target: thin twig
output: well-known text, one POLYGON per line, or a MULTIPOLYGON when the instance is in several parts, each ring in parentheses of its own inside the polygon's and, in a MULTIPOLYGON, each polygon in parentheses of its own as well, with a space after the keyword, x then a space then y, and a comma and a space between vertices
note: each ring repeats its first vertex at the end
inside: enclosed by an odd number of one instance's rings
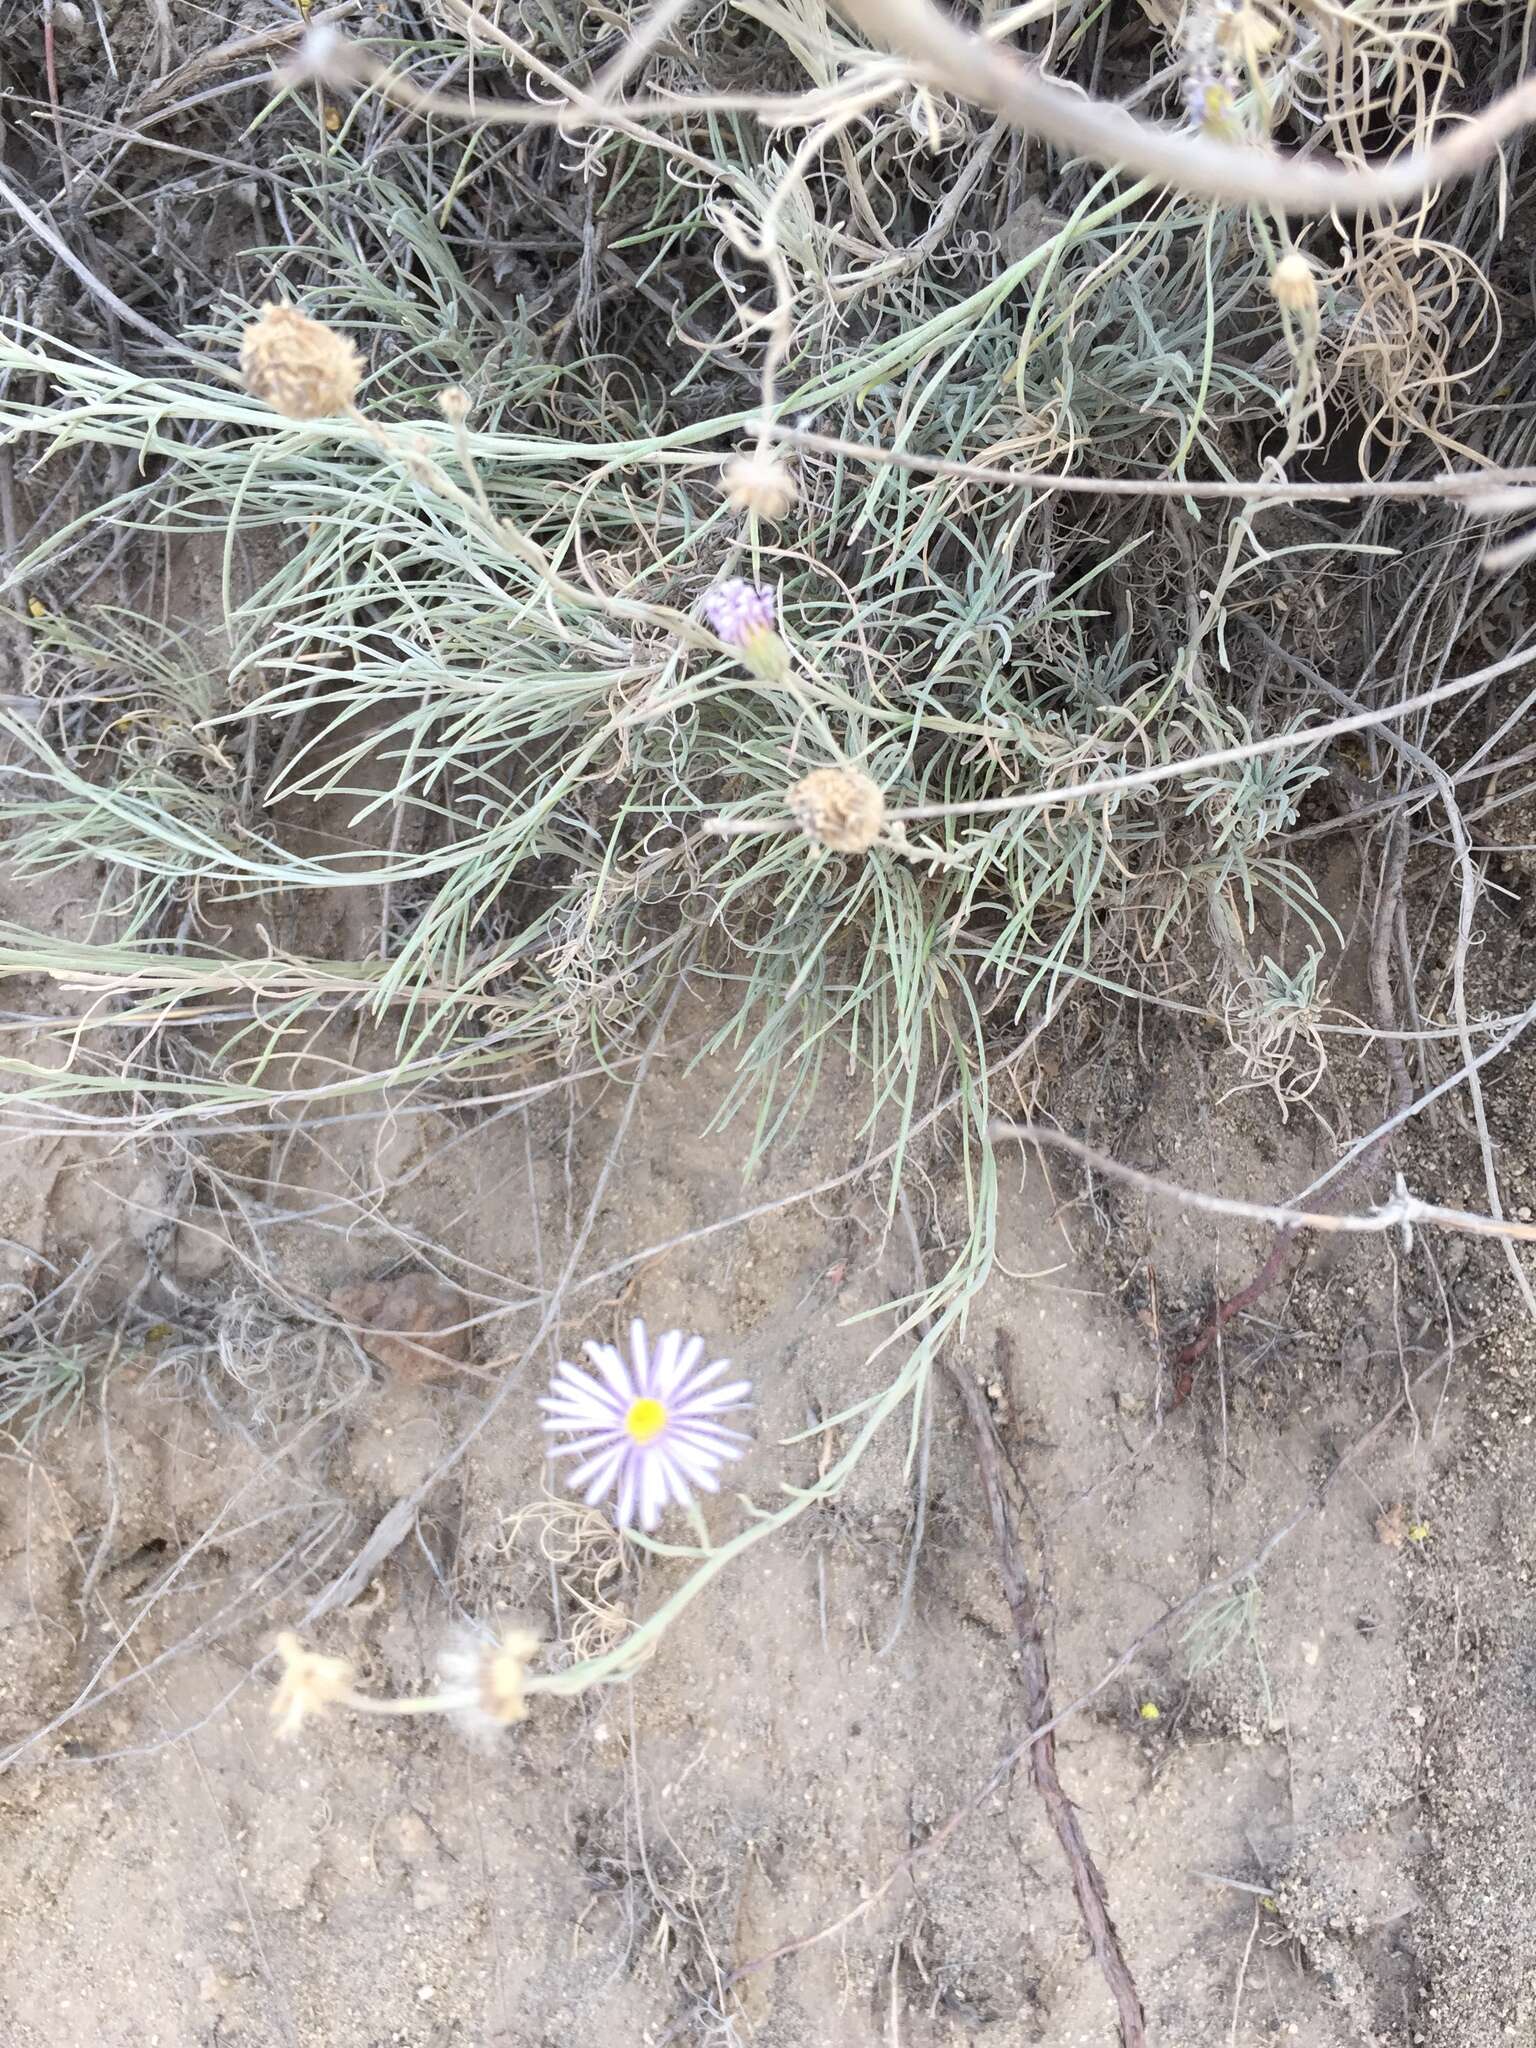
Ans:
POLYGON ((1504 1240, 1536 1243, 1536 1222, 1528 1223, 1426 1203, 1402 1190, 1369 1212, 1337 1214, 1223 1197, 1186 1187, 1121 1163, 1068 1134, 1048 1126, 995 1119, 988 1126, 990 1139, 1013 1138, 1066 1151, 1108 1178, 1206 1213, 1275 1224, 1288 1231, 1302 1229, 1348 1234, 1378 1234, 1423 1224, 1504 1240))
MULTIPOLYGON (((675 94, 630 101, 600 98, 545 65, 534 73, 567 97, 559 103, 466 96, 420 86, 361 46, 328 30, 310 34, 292 63, 274 77, 280 90, 315 81, 335 86, 366 85, 406 111, 490 127, 579 129, 584 126, 622 126, 642 121, 701 120, 723 113, 754 114, 771 125, 808 124, 843 106, 850 91, 863 91, 882 76, 893 93, 902 83, 898 67, 878 60, 832 87, 790 94, 730 93, 675 94)), ((486 19, 478 24, 501 47, 512 41, 486 19)))
POLYGON ((1236 1982, 1230 2033, 1230 2048, 1237 2048, 1238 2031, 1242 1998, 1249 1966, 1262 1919, 1263 1901, 1258 1899, 1254 1904, 1252 1924, 1239 1968, 1236 1982))
POLYGON ((689 7, 693 0, 659 0, 659 4, 632 30, 619 51, 593 78, 590 90, 591 98, 600 102, 612 99, 626 82, 647 60, 689 7))
POLYGON ((1398 1017, 1392 991, 1391 956, 1398 912, 1401 905, 1411 839, 1407 812, 1399 809, 1389 820, 1367 967, 1367 976, 1383 1037, 1397 1108, 1405 1108, 1413 1097, 1404 1048, 1397 1037, 1398 1017))
POLYGON ((8 207, 23 223, 90 292, 121 319, 174 354, 188 359, 202 367, 207 366, 210 359, 174 339, 163 329, 128 305, 71 250, 56 230, 41 216, 0 175, 0 206, 8 207))
MULTIPOLYGON (((770 427, 771 439, 795 447, 941 478, 1043 491, 1054 490, 1102 497, 1213 500, 1270 500, 1285 504, 1308 502, 1397 501, 1413 502, 1444 498, 1471 499, 1495 486, 1521 487, 1521 505, 1529 505, 1528 489, 1536 485, 1536 468, 1438 474, 1411 480, 1362 479, 1342 482, 1289 481, 1281 477, 1242 479, 1186 479, 1174 477, 1098 477, 1056 470, 1032 470, 947 459, 827 434, 776 421, 770 427)), ((1505 506, 1469 506, 1481 516, 1507 512, 1505 506)))

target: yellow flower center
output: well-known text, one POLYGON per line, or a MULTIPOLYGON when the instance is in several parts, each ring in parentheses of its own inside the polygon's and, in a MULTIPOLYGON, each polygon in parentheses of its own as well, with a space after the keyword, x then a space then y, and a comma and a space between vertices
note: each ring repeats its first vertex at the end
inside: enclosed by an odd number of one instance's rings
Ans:
POLYGON ((625 1428, 633 1443, 642 1446, 650 1444, 661 1434, 667 1423, 667 1410, 662 1402, 652 1397, 636 1398, 629 1408, 625 1418, 625 1428))

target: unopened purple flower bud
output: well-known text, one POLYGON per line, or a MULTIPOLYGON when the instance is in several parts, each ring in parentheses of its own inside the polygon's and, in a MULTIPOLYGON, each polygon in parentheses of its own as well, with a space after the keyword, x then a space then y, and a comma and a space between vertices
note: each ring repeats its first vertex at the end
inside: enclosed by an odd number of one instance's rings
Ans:
POLYGON ((1183 80, 1183 95, 1190 124, 1198 132, 1217 140, 1230 141, 1240 140, 1232 94, 1227 83, 1213 72, 1202 69, 1183 80))
POLYGON ((771 587, 733 578, 713 586, 701 599, 701 608, 708 624, 725 644, 739 652, 752 672, 770 681, 782 681, 789 673, 789 652, 776 630, 775 594, 771 587))
POLYGON ((769 586, 754 584, 743 579, 729 579, 715 586, 703 595, 701 607, 708 624, 726 644, 738 649, 745 646, 748 633, 775 630, 775 594, 769 586))

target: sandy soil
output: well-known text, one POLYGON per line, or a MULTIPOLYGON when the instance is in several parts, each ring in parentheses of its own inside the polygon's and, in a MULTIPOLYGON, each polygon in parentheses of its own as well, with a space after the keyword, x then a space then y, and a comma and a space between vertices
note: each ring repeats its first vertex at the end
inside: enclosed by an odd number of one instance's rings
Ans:
MULTIPOLYGON (((540 1288, 592 1194, 625 1108, 619 1090, 585 1087, 536 1111, 478 1123, 424 1117, 285 1137, 261 1243, 290 1300, 280 1338, 227 1371, 123 1354, 76 1423, 11 1454, 0 1512, 1 1992, 16 2045, 653 2042, 1106 2044, 1115 2037, 1109 1997, 1082 1939, 1063 1860, 1026 1774, 1014 1772, 930 1854, 922 1844, 981 1792, 1022 1729, 1015 1654, 966 1428, 948 1387, 936 1396, 927 1519, 907 1621, 892 1642, 915 1522, 903 1427, 878 1440, 844 1498, 752 1552, 688 1611, 632 1686, 539 1710, 487 1751, 444 1724, 330 1719, 277 1746, 265 1653, 480 1412, 485 1379, 389 1376, 315 1335, 330 1293, 398 1265, 416 1233, 445 1249, 468 1302, 479 1372, 515 1382, 494 1421, 381 1568, 312 1632, 383 1690, 422 1685, 454 1620, 523 1621, 557 1642, 596 1600, 613 1625, 654 1610, 684 1567, 622 1553, 596 1530, 562 1563, 555 1527, 518 1512, 546 1498, 532 1401, 550 1359, 519 1357, 530 1324, 494 1304, 540 1288), (290 1385, 295 1370, 326 1373, 332 1410, 307 1422, 290 1385)), ((1397 1261, 1376 1248, 1315 1252, 1269 1309, 1180 1390, 1164 1325, 1200 1297, 1219 1241, 1209 1224, 1102 1193, 1014 1155, 1007 1163, 996 1278, 957 1359, 984 1387, 1034 1508, 1045 1569, 1056 1706, 1076 1700, 1167 1606, 1239 1565, 1308 1506, 1217 1662, 1207 1633, 1164 1632, 1063 1727, 1060 1755, 1159 2043, 1464 2041, 1533 2038, 1524 1907, 1536 1828, 1530 1745, 1531 1350, 1494 1332, 1438 1371, 1397 1261), (1404 1391, 1413 1395, 1317 1502, 1319 1486, 1404 1391)), ((743 1487, 762 1503, 823 1470, 845 1433, 820 1424, 886 1383, 881 1305, 911 1286, 910 1252, 867 1195, 843 1189, 629 1266, 569 1302, 564 1336, 614 1332, 631 1313, 700 1328, 739 1359, 761 1396, 743 1487)), ((744 1189, 738 1137, 704 1134, 725 1069, 685 1070, 684 1034, 644 1091, 608 1180, 583 1266, 593 1270, 835 1175, 859 1155, 857 1133, 823 1111, 744 1189)), ((1317 1141, 1251 1098, 1207 1129, 1132 1105, 1123 1156, 1238 1193, 1304 1182, 1317 1141)), ((51 1257, 78 1249, 86 1190, 105 1238, 155 1202, 64 1144, 9 1219, 51 1257)), ((206 1206, 193 1209, 157 1262, 183 1297, 241 1313, 251 1250, 206 1206)), ((933 1157, 923 1224, 931 1241, 957 1226, 953 1170, 933 1157)), ((1226 1230, 1215 1277, 1229 1285, 1258 1263, 1262 1236, 1226 1230)), ((1174 1050, 1153 1094, 1169 1105, 1196 1079, 1174 1050)), ((714 1510, 717 1540, 744 1521, 729 1498, 714 1510)))

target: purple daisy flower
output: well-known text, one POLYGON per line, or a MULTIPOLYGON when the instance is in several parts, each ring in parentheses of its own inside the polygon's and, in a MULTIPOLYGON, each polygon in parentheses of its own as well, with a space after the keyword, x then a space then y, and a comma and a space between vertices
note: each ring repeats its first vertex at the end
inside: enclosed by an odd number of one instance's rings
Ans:
POLYGON ((700 1367, 705 1341, 672 1329, 650 1345, 643 1320, 631 1323, 629 1363, 613 1345, 588 1341, 582 1346, 596 1376, 560 1361, 548 1397, 541 1398, 546 1430, 576 1438, 552 1451, 553 1456, 580 1456, 583 1461, 567 1476, 571 1490, 582 1490, 588 1506, 616 1490, 616 1518, 619 1526, 653 1530, 668 1502, 687 1507, 695 1490, 718 1491, 720 1466, 741 1456, 749 1439, 721 1425, 720 1416, 747 1405, 751 1383, 712 1384, 731 1366, 728 1358, 700 1367))

